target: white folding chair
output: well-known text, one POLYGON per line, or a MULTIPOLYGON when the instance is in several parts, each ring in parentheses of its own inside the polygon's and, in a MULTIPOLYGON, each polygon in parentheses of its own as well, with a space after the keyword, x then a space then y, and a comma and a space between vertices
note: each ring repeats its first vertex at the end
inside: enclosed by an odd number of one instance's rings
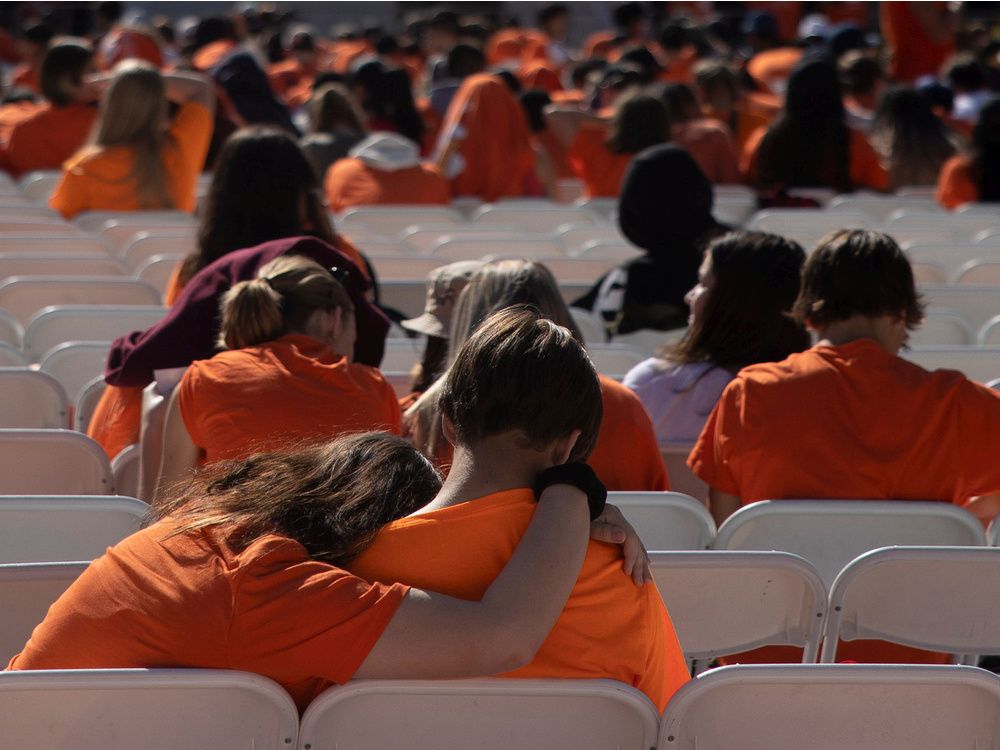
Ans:
POLYGON ((0 611, 4 612, 0 620, 0 662, 6 664, 14 656, 21 652, 35 628, 44 618, 49 608, 90 564, 86 562, 54 562, 11 564, 0 564, 0 611))
POLYGON ((299 750, 326 748, 349 750, 398 747, 413 750, 474 747, 483 750, 548 750, 552 748, 649 750, 655 743, 658 720, 656 709, 646 696, 629 686, 610 680, 492 680, 414 681, 358 681, 329 689, 315 699, 303 715, 299 738, 299 750))
POLYGON ((339 230, 349 236, 356 227, 386 236, 397 235, 413 225, 430 224, 460 225, 465 223, 464 217, 456 210, 444 207, 415 205, 411 206, 401 205, 391 206, 363 206, 350 209, 337 217, 335 223, 339 230))
POLYGON ((512 240, 496 239, 469 239, 453 237, 441 241, 431 249, 431 255, 445 263, 494 256, 506 258, 531 258, 536 259, 565 256, 565 250, 560 242, 549 239, 531 239, 521 238, 512 240))
POLYGON ((640 249, 622 240, 590 240, 580 247, 575 257, 583 259, 596 258, 608 259, 620 262, 638 257, 643 253, 640 249))
MULTIPOLYGON (((559 227, 551 236, 562 244, 569 256, 577 255, 584 246, 593 242, 609 242, 617 245, 626 243, 625 238, 617 227, 609 226, 594 226, 590 224, 581 225, 567 224, 559 227)), ((638 249, 634 249, 635 254, 641 253, 638 249)))
POLYGON ((165 225, 169 228, 175 228, 195 224, 196 220, 193 215, 182 211, 170 210, 105 211, 101 210, 82 212, 74 218, 72 223, 81 230, 91 233, 101 233, 114 222, 116 226, 123 227, 127 225, 134 228, 134 233, 142 231, 144 226, 151 225, 165 225))
POLYGON ((985 245, 978 245, 965 241, 954 240, 949 242, 910 241, 903 244, 903 250, 913 266, 933 267, 943 273, 944 279, 940 281, 933 281, 915 278, 918 284, 951 284, 964 265, 977 260, 995 260, 1000 258, 1000 247, 985 245))
POLYGON ((0 280, 15 276, 40 275, 119 276, 128 276, 128 270, 124 263, 104 253, 99 254, 65 253, 58 254, 42 253, 23 254, 19 253, 0 253, 0 280))
POLYGON ((0 400, 0 428, 58 429, 68 427, 69 405, 66 394, 58 381, 50 375, 23 367, 0 367, 0 392, 4 396, 0 400))
POLYGON ((641 349, 628 345, 618 343, 602 344, 594 343, 588 349, 588 354, 598 372, 607 376, 620 380, 635 366, 649 358, 649 353, 641 349))
POLYGON ((16 234, 5 231, 0 234, 0 252, 20 255, 45 254, 97 256, 102 255, 111 257, 109 249, 100 237, 84 234, 68 235, 64 232, 53 233, 35 232, 28 234, 16 234))
POLYGON ((715 220, 720 223, 737 227, 743 226, 756 210, 757 206, 757 197, 746 197, 720 196, 717 192, 712 208, 712 215, 715 220))
POLYGON ((884 195, 872 193, 866 194, 856 194, 850 195, 842 195, 833 198, 828 205, 826 210, 833 212, 858 212, 864 214, 874 223, 884 223, 894 212, 904 210, 944 214, 944 209, 934 202, 933 196, 929 198, 913 196, 884 195))
POLYGON ((0 672, 0 735, 10 747, 52 748, 71 747, 75 750, 109 750, 127 748, 150 750, 176 750, 180 748, 211 748, 215 750, 288 750, 295 747, 298 733, 298 712, 289 695, 277 683, 259 675, 227 670, 169 669, 125 669, 121 670, 57 670, 0 672))
POLYGON ((172 230, 142 231, 135 234, 124 250, 122 256, 126 264, 130 269, 137 270, 155 256, 186 256, 195 250, 196 244, 194 232, 186 228, 172 230))
POLYGON ((20 349, 22 345, 24 332, 22 325, 17 318, 5 310, 0 309, 0 343, 8 344, 16 348, 20 349))
MULTIPOLYGON (((430 254, 433 248, 441 242, 448 239, 479 240, 485 239, 516 240, 523 236, 512 227, 499 227, 495 228, 465 224, 419 224, 406 227, 397 235, 397 241, 404 242, 421 254, 430 254)), ((545 235, 529 235, 533 238, 545 239, 545 235)), ((353 233, 350 237, 355 242, 353 233)))
POLYGON ((634 527, 648 550, 667 551, 703 550, 710 547, 716 532, 715 523, 703 504, 692 498, 677 492, 608 492, 608 501, 618 507, 629 523, 634 527))
POLYGON ((914 665, 737 665, 709 671, 681 687, 668 704, 660 728, 657 750, 710 750, 714 748, 737 748, 747 750, 939 750, 943 748, 997 748, 1000 744, 1000 682, 995 675, 975 667, 914 665))
POLYGON ((18 184, 23 195, 31 201, 37 203, 46 203, 62 176, 61 170, 37 170, 22 176, 18 184))
POLYGON ((0 340, 0 367, 9 367, 18 368, 27 367, 29 363, 20 350, 8 343, 0 340))
POLYGON ((995 315, 1000 315, 1000 287, 964 285, 923 285, 918 289, 929 307, 947 308, 955 310, 963 315, 973 327, 979 328, 995 315))
POLYGON ((911 267, 915 283, 920 284, 943 284, 948 282, 948 274, 940 263, 912 262, 911 267))
POLYGON ((105 452, 95 441, 76 431, 60 430, 0 429, 0 494, 37 494, 102 495, 110 492, 112 485, 110 466, 105 452))
POLYGON ((727 519, 718 530, 713 548, 723 550, 778 550, 798 554, 814 565, 826 585, 830 586, 843 568, 852 560, 870 550, 890 545, 985 546, 984 531, 979 521, 965 510, 946 502, 890 500, 776 500, 757 502, 743 507, 727 519))
POLYGON ((137 443, 127 446, 112 459, 111 464, 114 492, 138 498, 140 491, 140 474, 142 455, 141 445, 137 443))
POLYGON ((586 256, 575 257, 562 256, 558 257, 536 258, 538 262, 546 266, 560 285, 570 283, 590 286, 597 282, 602 276, 619 264, 618 260, 614 259, 586 256))
POLYGON ((150 509, 146 504, 132 497, 112 495, 103 496, 83 495, 75 496, 9 495, 0 497, 0 563, 54 562, 92 560, 104 554, 107 549, 141 529, 150 509))
POLYGON ((696 475, 687 464, 687 459, 694 446, 689 444, 680 444, 678 445, 666 445, 661 448, 661 453, 672 490, 682 493, 694 498, 707 507, 709 487, 707 483, 696 475))
POLYGON ((561 226, 569 224, 585 224, 600 225, 605 222, 599 214, 586 208, 558 205, 534 207, 497 203, 482 206, 473 217, 473 224, 484 224, 516 227, 518 231, 550 234, 559 230, 561 226))
POLYGON ((74 429, 85 434, 88 429, 94 413, 107 386, 103 376, 98 376, 93 379, 81 390, 74 407, 73 425, 74 429))
POLYGON ((588 346, 592 344, 599 344, 607 342, 608 334, 602 320, 595 314, 589 311, 578 308, 570 307, 570 313, 572 318, 588 346))
POLYGON ((678 328, 665 331, 660 331, 649 329, 640 330, 625 334, 617 334, 613 336, 612 343, 625 345, 646 352, 647 356, 651 356, 665 345, 679 342, 687 332, 687 328, 678 328))
POLYGON ((995 626, 1000 620, 1000 549, 993 547, 887 547, 861 555, 842 570, 830 592, 829 618, 825 630, 822 662, 835 662, 838 640, 877 639, 917 648, 962 655, 964 663, 977 664, 979 655, 1000 653, 1000 630, 995 626))
POLYGON ((821 236, 833 230, 845 228, 868 228, 872 223, 866 214, 856 211, 830 211, 814 208, 777 208, 759 211, 752 216, 747 225, 748 229, 773 233, 793 237, 806 235, 811 236, 821 236))
POLYGON ((983 346, 1000 346, 1000 314, 992 318, 985 323, 980 330, 977 336, 978 343, 983 346))
POLYGON ((0 282, 0 305, 25 325, 32 316, 45 307, 53 305, 159 305, 161 295, 155 288, 141 281, 124 277, 23 276, 18 276, 0 282))
POLYGON ((85 387, 95 378, 103 373, 106 365, 110 342, 104 341, 76 341, 61 344, 46 352, 42 357, 39 367, 41 371, 52 376, 62 385, 70 402, 75 404, 85 387))
POLYGON ((170 281, 176 268, 185 258, 181 255, 155 255, 150 258, 136 270, 135 277, 155 288, 161 295, 165 294, 170 281))
POLYGON ((137 330, 146 330, 158 322, 167 313, 167 308, 159 306, 117 305, 59 305, 44 308, 31 319, 24 334, 24 352, 33 361, 39 361, 43 355, 58 345, 73 341, 99 340, 110 341, 137 330))
POLYGON ((384 306, 398 310, 409 318, 420 316, 424 308, 426 299, 426 278, 421 279, 395 280, 380 280, 379 285, 380 301, 384 306))
POLYGON ((782 552, 745 552, 711 551, 686 552, 650 552, 653 576, 686 657, 697 664, 707 664, 717 658, 768 645, 788 645, 804 648, 803 663, 814 663, 817 659, 826 610, 826 590, 814 568, 799 556, 782 552))
POLYGON ((422 284, 426 285, 428 275, 432 270, 447 264, 449 260, 427 257, 413 254, 391 257, 374 257, 370 259, 376 276, 379 282, 401 280, 408 281, 417 280, 422 284))
POLYGON ((355 246, 364 256, 373 259, 388 257, 413 256, 418 254, 418 250, 406 241, 395 239, 378 240, 363 237, 359 239, 351 238, 355 246))
POLYGON ((947 345, 960 346, 970 346, 976 344, 976 332, 964 317, 956 311, 938 308, 928 308, 926 312, 925 319, 916 330, 910 332, 909 345, 918 347, 947 345))
POLYGON ((409 373, 417 362, 421 359, 425 342, 422 337, 414 339, 386 339, 384 353, 380 368, 384 371, 409 373))
POLYGON ((1000 376, 1000 346, 933 346, 920 346, 902 350, 900 356, 928 370, 945 369, 958 370, 970 379, 983 383, 1000 376))
MULTIPOLYGON (((956 272, 954 283, 989 286, 1000 286, 1000 259, 978 258, 964 263, 956 272)), ((1000 251, 996 254, 1000 257, 1000 251)))

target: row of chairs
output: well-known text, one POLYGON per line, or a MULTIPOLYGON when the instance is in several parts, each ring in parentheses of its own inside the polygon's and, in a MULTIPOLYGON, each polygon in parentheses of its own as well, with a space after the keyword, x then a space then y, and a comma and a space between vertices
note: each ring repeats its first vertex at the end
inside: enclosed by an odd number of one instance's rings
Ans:
POLYGON ((325 747, 352 750, 398 747, 426 750, 449 747, 604 750, 704 750, 739 747, 743 750, 940 750, 944 748, 1000 749, 1000 679, 985 670, 961 666, 864 665, 725 666, 697 677, 677 691, 661 717, 648 699, 632 687, 609 680, 569 680, 357 681, 327 689, 308 708, 300 719, 288 693, 262 676, 233 671, 172 669, 11 672, 0 674, 0 732, 12 746, 48 748, 70 745, 79 750, 142 747, 151 750, 172 750, 178 747, 210 747, 219 750, 318 750, 325 747))

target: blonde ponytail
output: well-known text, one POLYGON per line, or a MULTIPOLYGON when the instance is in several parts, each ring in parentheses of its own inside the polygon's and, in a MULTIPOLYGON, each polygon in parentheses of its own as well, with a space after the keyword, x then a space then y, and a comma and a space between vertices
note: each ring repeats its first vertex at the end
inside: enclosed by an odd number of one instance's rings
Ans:
POLYGON ((258 278, 253 280, 240 282, 232 287, 224 296, 222 302, 222 322, 219 340, 220 348, 239 349, 254 346, 280 337, 286 331, 281 309, 281 295, 271 287, 267 278, 258 278))

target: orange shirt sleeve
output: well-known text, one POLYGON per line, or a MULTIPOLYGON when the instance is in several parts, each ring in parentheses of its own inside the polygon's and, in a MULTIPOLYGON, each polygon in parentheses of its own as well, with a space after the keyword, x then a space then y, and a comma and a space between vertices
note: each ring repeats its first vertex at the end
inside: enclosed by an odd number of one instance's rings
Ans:
POLYGON ((994 494, 1000 492, 1000 484, 997 480, 997 456, 994 450, 983 449, 989 445, 993 445, 1000 434, 1000 391, 969 381, 965 381, 958 399, 959 409, 958 418, 959 432, 968 449, 958 453, 961 463, 956 469, 959 475, 957 498, 963 503, 973 496, 994 494))
POLYGON ((850 172, 851 180, 855 187, 865 188, 884 191, 889 189, 890 183, 888 174, 882 165, 877 154, 872 147, 865 136, 857 131, 850 130, 850 172))
POLYGON ((176 149, 171 155, 169 168, 175 187, 175 199, 180 210, 194 211, 196 202, 196 191, 197 179, 204 165, 210 144, 214 126, 214 116, 210 110, 198 102, 185 102, 177 112, 170 127, 169 132, 176 149))
MULTIPOLYGON (((743 403, 743 383, 737 378, 727 386, 708 419, 688 459, 688 465, 697 476, 706 482, 715 490, 733 495, 740 496, 739 482, 732 472, 728 456, 730 451, 738 451, 739 447, 734 447, 734 443, 739 437, 743 428, 740 417, 743 403)), ((773 415, 773 419, 781 419, 781 415, 773 415)))
POLYGON ((189 436, 194 444, 203 449, 207 443, 202 430, 199 418, 201 411, 198 407, 197 395, 202 387, 199 383, 201 374, 198 361, 188 367, 177 386, 178 392, 178 406, 189 436))
POLYGON ((935 197, 938 203, 945 207, 952 210, 965 203, 977 202, 979 198, 979 192, 971 174, 971 161, 965 156, 953 156, 943 166, 940 174, 935 197))
POLYGON ((91 204, 88 187, 92 183, 86 176, 73 170, 69 162, 63 170, 61 177, 49 199, 49 206, 60 213, 65 219, 71 219, 80 213, 87 210, 91 204))
POLYGON ((100 444, 110 458, 113 458, 127 446, 140 442, 142 399, 143 387, 126 387, 107 385, 92 416, 87 435, 100 444))

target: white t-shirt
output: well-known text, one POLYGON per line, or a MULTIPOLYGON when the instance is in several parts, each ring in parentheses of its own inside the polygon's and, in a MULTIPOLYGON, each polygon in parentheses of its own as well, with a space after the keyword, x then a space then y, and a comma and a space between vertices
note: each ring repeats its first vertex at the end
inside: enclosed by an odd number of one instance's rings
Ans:
POLYGON ((727 370, 709 363, 673 364, 662 359, 650 358, 635 366, 626 376, 623 383, 637 394, 651 418, 659 445, 663 448, 671 444, 695 443, 707 419, 726 386, 735 377, 727 370))

